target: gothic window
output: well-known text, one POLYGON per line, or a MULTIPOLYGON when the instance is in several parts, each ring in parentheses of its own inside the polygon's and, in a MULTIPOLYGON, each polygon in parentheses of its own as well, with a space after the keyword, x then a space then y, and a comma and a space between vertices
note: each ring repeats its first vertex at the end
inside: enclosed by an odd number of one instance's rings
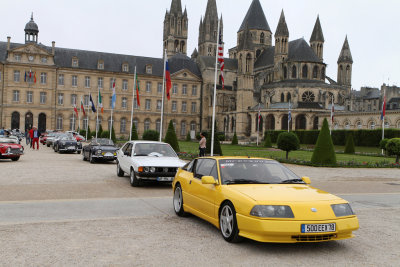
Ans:
POLYGON ((297 78, 297 69, 295 65, 293 66, 292 67, 292 78, 297 78))
POLYGON ((288 67, 284 66, 283 71, 284 75, 284 79, 287 79, 287 68, 288 67))
POLYGON ((303 93, 302 97, 302 101, 305 102, 314 102, 315 98, 315 97, 314 93, 310 91, 307 91, 303 93))
POLYGON ((284 93, 281 93, 281 102, 284 102, 284 93))
POLYGON ((180 46, 180 52, 182 52, 182 54, 185 50, 185 42, 183 41, 181 41, 180 46))
POLYGON ((302 76, 303 78, 307 78, 308 76, 308 69, 307 65, 303 65, 302 72, 302 76))
POLYGON ((246 72, 250 72, 251 57, 250 53, 248 53, 246 57, 246 72))
POLYGON ((321 79, 324 80, 325 80, 325 69, 326 68, 322 67, 321 72, 321 79))
POLYGON ((264 33, 261 33, 260 36, 260 43, 263 44, 264 44, 265 40, 265 38, 264 33))
POLYGON ((239 71, 242 71, 242 54, 240 54, 239 59, 239 71))
POLYGON ((318 76, 318 66, 314 66, 313 71, 313 78, 317 78, 318 76))
POLYGON ((291 99, 291 94, 289 92, 287 95, 287 101, 289 102, 291 99))

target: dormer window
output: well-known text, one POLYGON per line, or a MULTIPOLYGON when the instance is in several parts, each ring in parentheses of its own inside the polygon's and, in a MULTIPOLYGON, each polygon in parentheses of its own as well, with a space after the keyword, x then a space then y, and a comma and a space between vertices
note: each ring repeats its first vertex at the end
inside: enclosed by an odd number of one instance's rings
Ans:
POLYGON ((72 67, 78 67, 79 66, 79 62, 78 58, 75 58, 75 56, 72 60, 72 67))
POLYGON ((146 73, 148 74, 152 74, 152 65, 146 65, 146 73))
POLYGON ((47 57, 42 57, 41 60, 42 63, 47 63, 47 57))
POLYGON ((129 70, 129 65, 126 63, 125 62, 122 66, 122 71, 124 72, 128 72, 129 70))
POLYGON ((104 61, 103 60, 99 60, 98 62, 98 66, 97 67, 99 70, 103 70, 104 68, 104 61))
POLYGON ((21 55, 19 54, 15 54, 14 57, 15 61, 20 62, 21 60, 21 55))

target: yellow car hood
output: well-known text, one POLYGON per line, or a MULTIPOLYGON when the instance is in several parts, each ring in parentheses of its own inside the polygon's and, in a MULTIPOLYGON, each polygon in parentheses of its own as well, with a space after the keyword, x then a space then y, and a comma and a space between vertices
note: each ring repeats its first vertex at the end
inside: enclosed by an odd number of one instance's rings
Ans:
POLYGON ((299 184, 263 184, 241 185, 237 184, 235 185, 228 185, 229 189, 235 191, 239 192, 244 195, 252 199, 260 204, 275 202, 299 202, 322 201, 335 201, 342 199, 324 191, 317 189, 307 185, 299 184))

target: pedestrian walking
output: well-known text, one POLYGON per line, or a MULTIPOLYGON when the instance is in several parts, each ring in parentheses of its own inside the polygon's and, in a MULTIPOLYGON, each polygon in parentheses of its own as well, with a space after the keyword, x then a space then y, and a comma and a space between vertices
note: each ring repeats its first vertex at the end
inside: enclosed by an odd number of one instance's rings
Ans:
POLYGON ((26 145, 30 145, 31 142, 30 137, 29 131, 30 130, 26 129, 25 133, 24 133, 26 141, 26 145))
POLYGON ((206 146, 206 139, 204 135, 204 133, 200 133, 200 136, 201 138, 199 142, 199 157, 201 157, 205 156, 206 146))
POLYGON ((39 150, 39 142, 40 132, 35 125, 34 127, 33 125, 32 131, 33 129, 32 143, 31 141, 32 145, 32 148, 35 149, 35 142, 37 145, 37 150, 39 150))
POLYGON ((33 127, 29 130, 28 135, 29 133, 30 144, 30 148, 32 148, 33 138, 33 131, 34 131, 33 127))

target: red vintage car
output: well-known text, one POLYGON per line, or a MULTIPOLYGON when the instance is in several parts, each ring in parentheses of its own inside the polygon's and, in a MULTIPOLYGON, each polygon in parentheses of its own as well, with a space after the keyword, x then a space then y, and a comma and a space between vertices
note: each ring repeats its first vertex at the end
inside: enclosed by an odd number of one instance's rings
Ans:
POLYGON ((24 152, 24 148, 20 143, 19 145, 19 140, 17 139, 6 137, 0 137, 0 159, 10 159, 13 161, 17 161, 24 152))

